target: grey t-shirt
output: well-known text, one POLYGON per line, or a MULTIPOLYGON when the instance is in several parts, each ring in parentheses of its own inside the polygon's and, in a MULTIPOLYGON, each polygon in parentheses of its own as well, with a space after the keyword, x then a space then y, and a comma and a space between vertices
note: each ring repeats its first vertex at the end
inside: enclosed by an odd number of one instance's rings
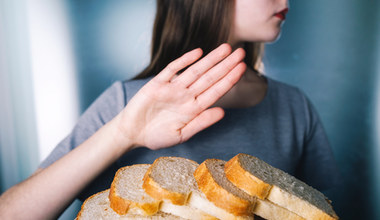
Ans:
MULTIPOLYGON (((123 156, 106 170, 85 189, 78 198, 82 200, 95 193, 110 187, 113 178, 118 168, 132 164, 151 163, 160 156, 179 156, 194 160, 200 163, 209 158, 228 160, 239 153, 246 153, 258 157, 275 167, 279 168, 300 179, 312 186, 320 190, 329 188, 338 182, 338 174, 336 164, 324 130, 315 110, 302 92, 298 89, 267 77, 268 89, 265 98, 257 105, 253 107, 237 109, 225 109, 225 116, 222 120, 197 134, 185 143, 169 148, 153 151, 146 148, 139 148, 129 152, 123 156)), ((42 163, 40 167, 45 168, 85 141, 101 127, 117 115, 126 105, 133 96, 149 79, 116 82, 103 93, 85 112, 80 118, 72 133, 62 141, 42 163)))

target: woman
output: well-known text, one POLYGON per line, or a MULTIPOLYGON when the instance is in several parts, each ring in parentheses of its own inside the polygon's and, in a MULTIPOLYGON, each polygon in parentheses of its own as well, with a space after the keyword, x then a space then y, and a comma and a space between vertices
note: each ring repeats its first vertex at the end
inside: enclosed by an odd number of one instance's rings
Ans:
POLYGON ((71 134, 59 144, 49 157, 41 164, 40 168, 32 177, 8 190, 1 198, 0 215, 12 216, 12 219, 23 218, 41 219, 57 217, 77 196, 83 200, 90 195, 103 189, 108 188, 117 169, 130 164, 143 163, 150 163, 159 156, 181 156, 201 162, 207 158, 229 159, 238 153, 247 153, 256 156, 273 165, 294 175, 321 190, 332 186, 336 179, 336 169, 329 145, 316 113, 304 95, 297 89, 273 80, 260 74, 262 43, 275 41, 280 33, 288 7, 287 0, 208 0, 158 0, 153 39, 151 63, 135 80, 115 83, 100 96, 82 116, 71 134), (18 212, 18 207, 22 208, 24 212, 18 212))

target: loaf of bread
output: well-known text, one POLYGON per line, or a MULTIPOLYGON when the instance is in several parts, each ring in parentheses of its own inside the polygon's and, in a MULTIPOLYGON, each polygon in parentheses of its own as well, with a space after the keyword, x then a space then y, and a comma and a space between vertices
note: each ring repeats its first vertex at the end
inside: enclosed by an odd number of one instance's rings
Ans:
POLYGON ((76 219, 195 219, 212 220, 216 219, 229 220, 250 220, 258 216, 270 220, 337 219, 339 219, 332 208, 331 203, 323 194, 292 176, 271 166, 258 158, 245 154, 239 154, 228 161, 214 159, 207 159, 200 165, 194 161, 179 157, 161 157, 156 159, 152 165, 142 164, 120 168, 117 172, 109 190, 98 193, 88 198, 83 204, 81 209, 76 219))

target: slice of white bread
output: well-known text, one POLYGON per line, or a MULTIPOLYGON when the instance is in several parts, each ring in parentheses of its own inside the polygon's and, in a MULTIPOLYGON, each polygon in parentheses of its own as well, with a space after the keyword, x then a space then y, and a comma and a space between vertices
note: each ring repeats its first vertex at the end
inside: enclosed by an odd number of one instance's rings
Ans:
POLYGON ((265 219, 272 220, 304 220, 306 219, 286 209, 271 202, 267 200, 265 200, 257 199, 257 201, 256 206, 254 211, 255 215, 259 216, 265 219))
POLYGON ((108 198, 109 192, 109 190, 104 190, 106 191, 103 191, 93 195, 86 199, 82 205, 81 209, 77 216, 76 220, 82 220, 103 219, 118 219, 120 216, 110 208, 110 203, 108 198))
POLYGON ((151 197, 146 193, 142 187, 143 183, 143 178, 146 172, 150 166, 149 164, 137 164, 139 165, 128 166, 120 168, 116 173, 113 182, 112 182, 109 196, 111 208, 117 213, 121 215, 124 215, 131 212, 136 213, 143 215, 152 215, 158 212, 161 201, 155 199, 151 197))
POLYGON ((219 219, 224 220, 253 220, 255 216, 236 216, 231 213, 228 212, 222 208, 218 207, 213 203, 207 199, 205 195, 202 192, 198 191, 198 192, 194 191, 191 196, 188 202, 190 206, 194 207, 207 213, 219 219))
POLYGON ((109 195, 109 190, 106 190, 93 195, 87 199, 85 201, 82 205, 81 209, 77 216, 76 220, 91 220, 98 219, 107 220, 122 219, 127 220, 131 219, 138 220, 161 220, 165 219, 172 220, 183 220, 183 218, 165 213, 161 212, 157 212, 157 213, 151 216, 146 216, 135 214, 118 215, 110 206, 110 202, 108 197, 109 195))
POLYGON ((217 218, 204 212, 201 210, 196 208, 189 205, 175 205, 170 202, 165 202, 165 201, 161 203, 160 211, 174 215, 179 216, 185 219, 190 219, 190 220, 194 219, 203 220, 217 220, 217 218))
POLYGON ((214 159, 208 159, 200 165, 194 174, 200 189, 207 197, 211 201, 217 206, 226 210, 236 216, 250 216, 257 215, 266 219, 275 220, 283 220, 287 219, 292 220, 302 220, 305 219, 284 208, 274 204, 269 201, 259 199, 254 196, 249 195, 229 181, 225 175, 224 168, 226 161, 214 159))
POLYGON ((299 215, 307 219, 318 219, 329 220, 338 219, 338 217, 334 211, 328 199, 320 192, 308 185, 283 171, 273 167, 258 158, 245 154, 239 154, 226 163, 225 168, 225 172, 228 179, 237 186, 249 194, 264 199, 264 198, 299 215))
POLYGON ((215 206, 219 207, 236 216, 252 216, 254 215, 253 211, 256 203, 256 198, 251 196, 250 196, 227 180, 224 173, 224 167, 225 161, 216 159, 207 159, 195 170, 194 175, 195 179, 200 190, 204 193, 208 200, 215 204, 215 206))
POLYGON ((193 190, 197 189, 196 183, 193 174, 195 170, 199 164, 194 161, 187 159, 179 157, 158 157, 154 162, 145 174, 144 179, 143 187, 148 195, 158 200, 165 200, 170 202, 176 205, 185 205, 193 190))
POLYGON ((156 159, 146 173, 144 179, 143 187, 150 196, 158 200, 162 200, 160 210, 167 213, 180 216, 187 219, 215 220, 216 218, 194 207, 188 205, 188 201, 191 196, 193 191, 198 189, 194 178, 193 173, 199 164, 191 160, 179 157, 161 157, 156 159))

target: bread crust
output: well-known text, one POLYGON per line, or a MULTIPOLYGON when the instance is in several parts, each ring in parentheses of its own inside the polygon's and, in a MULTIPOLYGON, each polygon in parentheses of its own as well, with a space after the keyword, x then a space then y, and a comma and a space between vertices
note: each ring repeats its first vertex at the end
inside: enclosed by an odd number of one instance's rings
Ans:
POLYGON ((197 166, 199 165, 195 161, 184 158, 178 157, 158 157, 148 169, 144 177, 143 186, 143 188, 147 194, 148 194, 153 198, 157 199, 158 200, 168 200, 172 203, 176 205, 183 205, 187 204, 187 202, 191 194, 191 192, 187 193, 181 193, 169 190, 162 187, 157 183, 151 175, 156 164, 161 160, 173 159, 180 158, 192 163, 197 166))
MULTIPOLYGON (((127 169, 132 166, 126 166, 128 167, 123 167, 118 170, 115 175, 115 177, 112 183, 111 182, 111 186, 109 194, 110 206, 114 211, 120 215, 124 215, 127 214, 130 209, 135 209, 135 208, 139 209, 144 212, 142 213, 145 215, 152 215, 158 212, 161 201, 157 201, 150 203, 140 203, 128 200, 128 199, 123 198, 117 194, 116 187, 118 180, 119 182, 120 175, 117 175, 125 169, 127 169)), ((132 165, 134 166, 145 165, 147 164, 136 164, 138 165, 132 165)))
POLYGON ((82 214, 84 210, 84 208, 86 205, 86 203, 95 197, 102 193, 106 192, 108 189, 105 190, 100 192, 99 192, 95 194, 94 194, 86 199, 81 206, 81 209, 77 215, 76 219, 79 220, 82 218, 82 214))
POLYGON ((290 211, 283 207, 277 205, 267 200, 263 200, 257 199, 257 204, 255 210, 255 214, 265 219, 278 220, 304 220, 306 219, 290 211))
MULTIPOLYGON (((225 172, 228 179, 234 184, 238 187, 242 189, 250 195, 259 197, 261 199, 266 199, 277 205, 286 209, 306 219, 312 219, 335 220, 339 218, 335 213, 331 216, 308 202, 300 198, 295 195, 291 194, 275 185, 272 185, 263 181, 244 169, 242 165, 241 166, 240 156, 246 154, 238 154, 227 162, 225 166, 225 172)), ((254 156, 248 155, 250 157, 254 156)))
POLYGON ((198 191, 199 192, 193 192, 189 200, 189 205, 203 211, 204 212, 216 217, 217 219, 230 220, 253 220, 255 216, 237 216, 232 214, 221 208, 216 206, 213 202, 209 201, 204 194, 198 191))
POLYGON ((210 215, 205 212, 201 211, 201 210, 194 207, 192 207, 188 205, 175 205, 170 202, 163 202, 162 204, 161 202, 160 210, 166 213, 168 213, 172 214, 176 216, 180 216, 187 219, 191 219, 208 220, 217 220, 219 219, 215 217, 210 215))
POLYGON ((339 218, 335 213, 331 216, 325 212, 319 209, 313 205, 305 201, 300 198, 285 191, 276 186, 273 186, 270 194, 267 199, 278 205, 283 207, 307 219, 331 220, 338 220, 339 218))
POLYGON ((216 182, 206 164, 208 162, 217 159, 208 159, 199 166, 194 173, 194 176, 197 182, 199 188, 206 196, 209 201, 213 202, 216 206, 221 208, 237 216, 248 216, 253 215, 254 203, 236 196, 225 189, 216 182))
MULTIPOLYGON (((185 219, 178 216, 173 215, 159 211, 160 212, 158 212, 151 216, 146 216, 136 213, 129 213, 125 215, 120 215, 114 212, 112 213, 115 213, 115 216, 102 216, 103 212, 98 218, 95 219, 103 219, 103 217, 106 219, 111 219, 140 220, 161 220, 165 219, 178 220, 185 220, 185 219)), ((85 200, 85 201, 82 206, 80 211, 75 219, 76 220, 80 220, 84 217, 85 219, 89 219, 89 217, 84 214, 84 212, 89 211, 88 207, 86 211, 85 206, 87 206, 87 202, 90 201, 101 194, 106 193, 107 198, 109 194, 108 190, 104 190, 104 191, 94 194, 85 200)), ((108 211, 105 209, 113 210, 108 206, 98 210, 99 211, 104 212, 108 211)), ((90 218, 93 219, 94 219, 94 217, 90 218)), ((108 204, 109 206, 109 202, 108 200, 108 204)))
POLYGON ((256 177, 249 172, 244 169, 241 164, 239 158, 239 154, 238 154, 228 161, 225 165, 225 173, 228 179, 234 184, 241 189, 247 193, 252 196, 255 196, 261 199, 265 199, 268 195, 272 186, 256 177))
POLYGON ((173 204, 178 205, 185 205, 187 202, 189 195, 187 194, 182 194, 177 192, 173 192, 161 187, 158 183, 154 181, 154 180, 150 175, 149 169, 144 177, 143 187, 146 193, 148 194, 153 198, 157 200, 170 200, 173 204))

